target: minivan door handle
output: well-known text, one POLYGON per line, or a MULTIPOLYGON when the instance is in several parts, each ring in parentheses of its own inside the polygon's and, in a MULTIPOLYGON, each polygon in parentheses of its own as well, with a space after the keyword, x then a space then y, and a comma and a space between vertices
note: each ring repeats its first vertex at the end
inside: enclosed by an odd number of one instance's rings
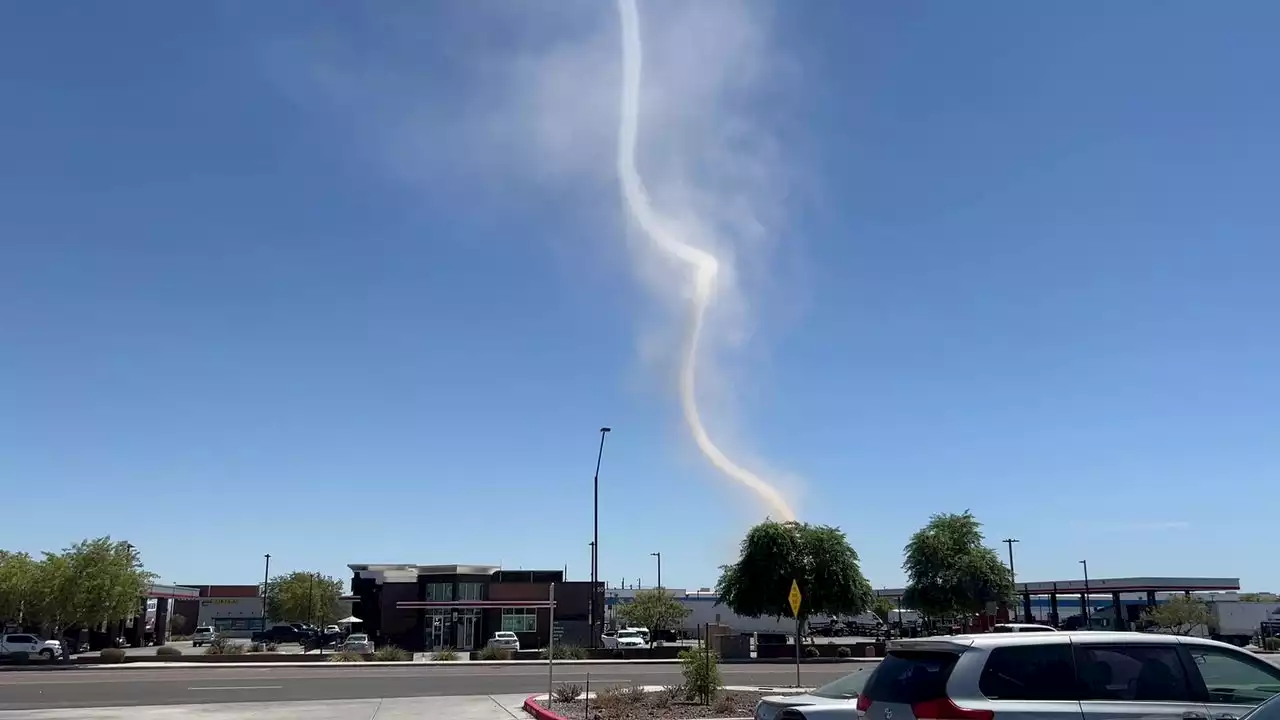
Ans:
POLYGON ((1207 720, 1207 716, 1204 712, 1188 711, 1182 714, 1183 720, 1207 720))

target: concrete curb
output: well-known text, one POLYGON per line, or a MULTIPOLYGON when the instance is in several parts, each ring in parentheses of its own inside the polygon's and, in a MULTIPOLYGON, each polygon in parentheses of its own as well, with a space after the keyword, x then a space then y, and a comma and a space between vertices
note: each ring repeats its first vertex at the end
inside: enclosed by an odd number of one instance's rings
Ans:
MULTIPOLYGON (((544 666, 548 664, 544 659, 523 661, 374 661, 354 663, 273 661, 269 662, 183 662, 179 661, 49 665, 0 666, 0 672, 27 671, 76 671, 145 670, 169 668, 187 669, 202 668, 270 668, 274 667, 345 668, 357 669, 364 667, 460 667, 475 666, 498 667, 519 667, 544 666)), ((555 666, 642 665, 679 665, 679 660, 655 659, 635 659, 631 660, 555 660, 555 666)), ((880 658, 865 658, 839 659, 817 658, 801 664, 837 664, 860 665, 879 662, 880 658)), ((794 660, 780 661, 774 659, 748 660, 721 660, 718 664, 727 665, 760 664, 765 665, 794 664, 794 660)))

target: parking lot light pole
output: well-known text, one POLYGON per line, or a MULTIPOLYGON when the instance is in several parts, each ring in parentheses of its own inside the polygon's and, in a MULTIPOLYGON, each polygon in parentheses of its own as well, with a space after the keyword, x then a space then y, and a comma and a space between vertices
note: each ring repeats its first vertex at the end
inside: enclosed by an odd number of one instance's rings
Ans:
POLYGON ((1082 559, 1078 562, 1083 566, 1084 584, 1084 604, 1083 610, 1086 622, 1086 629, 1091 628, 1091 622, 1089 606, 1089 584, 1087 560, 1082 559))
POLYGON ((262 601, 262 630, 267 630, 267 608, 268 594, 269 572, 269 566, 271 555, 268 553, 264 555, 265 561, 264 574, 264 578, 261 595, 262 601))
POLYGON ((657 588, 660 589, 662 588, 661 572, 661 552, 650 553, 651 556, 656 557, 657 561, 657 588))
POLYGON ((598 542, 599 516, 599 471, 601 466, 603 449, 606 435, 610 432, 611 427, 600 427, 600 440, 595 473, 593 479, 593 558, 591 575, 593 606, 591 613, 591 625, 592 647, 598 647, 598 624, 594 600, 597 594, 598 576, 598 565, 599 547, 598 542))

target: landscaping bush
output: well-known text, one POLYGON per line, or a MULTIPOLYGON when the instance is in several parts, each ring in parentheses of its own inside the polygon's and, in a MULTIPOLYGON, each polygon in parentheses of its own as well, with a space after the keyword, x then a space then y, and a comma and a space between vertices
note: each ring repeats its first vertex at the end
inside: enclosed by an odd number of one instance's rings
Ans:
MULTIPOLYGON (((563 644, 553 646, 551 659, 558 660, 579 660, 586 659, 587 655, 587 650, 579 646, 563 644)), ((545 648, 540 651, 540 659, 548 659, 548 650, 545 648)))
POLYGON ((412 660, 412 653, 394 645, 387 645, 382 648, 375 651, 374 656, 374 661, 389 662, 402 662, 412 660))
POLYGON ((716 702, 714 711, 716 715, 727 717, 735 714, 736 704, 731 696, 727 695, 721 695, 716 702))
POLYGON ((714 694, 723 684, 718 663, 719 658, 715 651, 708 649, 685 649, 680 654, 681 670, 688 692, 705 703, 709 703, 714 694))
POLYGON ((204 654, 209 655, 241 655, 246 653, 246 646, 230 641, 230 639, 222 637, 215 637, 205 649, 204 654))
POLYGON ((648 697, 643 687, 639 685, 633 685, 619 690, 619 697, 623 705, 629 707, 637 707, 647 704, 648 697))
POLYGON ((554 702, 567 703, 575 702, 583 696, 583 687, 576 684, 562 684, 554 690, 552 697, 554 702))
POLYGON ((125 662, 126 654, 124 650, 117 648, 107 648, 100 651, 100 658, 104 663, 119 664, 125 662))
POLYGON ((352 650, 343 650, 329 656, 329 662, 335 662, 346 663, 365 662, 363 655, 352 650))
POLYGON ((444 648, 432 653, 432 659, 438 661, 457 661, 459 658, 457 651, 451 648, 444 648))
POLYGON ((811 658, 816 658, 820 656, 820 652, 817 647, 810 645, 805 650, 805 656, 811 658))
POLYGON ((512 656, 510 651, 505 649, 492 646, 486 646, 480 653, 480 660, 510 660, 512 656))
POLYGON ((1264 640, 1264 649, 1268 651, 1280 651, 1280 638, 1274 637, 1269 637, 1264 640))
POLYGON ((176 647, 168 645, 165 645, 158 648, 156 652, 157 656, 182 656, 183 654, 182 650, 176 647))
POLYGON ((254 641, 249 645, 248 652, 251 653, 259 653, 264 652, 265 648, 265 643, 258 641, 254 641))
POLYGON ((840 658, 849 658, 852 656, 852 652, 848 646, 840 646, 837 651, 837 656, 840 658))
POLYGON ((622 707, 624 700, 622 696, 623 688, 612 686, 597 691, 591 702, 592 707, 597 709, 607 711, 616 710, 622 707))

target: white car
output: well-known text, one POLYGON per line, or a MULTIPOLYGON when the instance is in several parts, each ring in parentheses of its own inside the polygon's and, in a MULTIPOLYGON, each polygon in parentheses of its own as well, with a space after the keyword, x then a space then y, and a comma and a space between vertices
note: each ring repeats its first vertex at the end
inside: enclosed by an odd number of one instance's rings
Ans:
POLYGON ((1048 632, 1059 632, 1056 628, 1047 625, 1023 623, 1003 623, 994 625, 991 632, 1002 633, 1048 632))
POLYGON ((210 644, 217 638, 217 634, 215 630, 212 626, 200 626, 196 628, 191 640, 193 647, 199 647, 210 644))
POLYGON ((804 694, 766 696, 759 701, 754 712, 754 720, 773 720, 786 708, 809 706, 825 706, 829 705, 846 706, 850 711, 855 711, 858 698, 875 668, 873 664, 859 669, 851 674, 804 694))
POLYGON ((7 657, 15 653, 24 653, 30 658, 41 658, 47 660, 51 660, 62 656, 62 644, 56 640, 43 640, 32 634, 17 633, 0 635, 0 657, 7 657))
POLYGON ((362 654, 370 654, 374 653, 374 645, 367 634, 352 634, 347 637, 341 648, 342 651, 350 651, 362 654))
POLYGON ((520 645, 519 640, 514 632, 506 631, 499 631, 489 640, 488 645, 491 647, 515 652, 520 650, 520 645))
POLYGON ((337 625, 327 625, 324 631, 325 635, 341 633, 337 625))
POLYGON ((603 642, 606 648, 615 648, 619 649, 636 648, 644 647, 646 643, 644 637, 635 629, 624 629, 619 631, 614 635, 605 634, 602 638, 603 642))

